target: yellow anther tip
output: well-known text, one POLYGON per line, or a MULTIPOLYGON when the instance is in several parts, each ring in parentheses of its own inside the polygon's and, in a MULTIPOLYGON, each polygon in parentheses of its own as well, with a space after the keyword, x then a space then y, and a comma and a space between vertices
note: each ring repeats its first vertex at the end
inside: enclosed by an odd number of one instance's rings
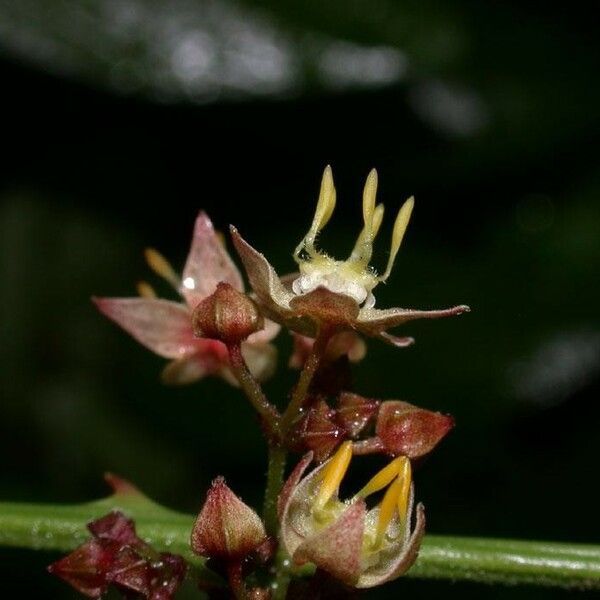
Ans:
POLYGON ((144 256, 149 267, 157 274, 162 277, 168 282, 176 288, 180 285, 180 278, 174 270, 171 265, 165 257, 153 248, 146 248, 144 251, 144 256))
POLYGON ((322 472, 322 482, 316 500, 317 509, 323 507, 332 496, 336 493, 347 470, 352 457, 352 441, 344 441, 324 468, 322 472))
POLYGON ((138 295, 144 298, 155 298, 158 296, 154 290, 151 285, 144 281, 140 281, 136 284, 136 288, 138 295))

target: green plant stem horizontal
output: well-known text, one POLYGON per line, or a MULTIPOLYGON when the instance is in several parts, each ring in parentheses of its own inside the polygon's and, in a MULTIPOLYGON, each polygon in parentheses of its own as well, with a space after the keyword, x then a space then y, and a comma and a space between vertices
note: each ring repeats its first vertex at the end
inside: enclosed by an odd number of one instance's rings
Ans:
MULTIPOLYGON (((413 577, 471 581, 484 583, 523 584, 577 588, 600 588, 600 546, 591 545, 426 535, 417 562, 407 575, 413 577)), ((76 505, 63 505, 0 503, 0 545, 24 548, 69 551, 89 537, 84 524, 112 510, 120 508, 135 520, 139 535, 160 550, 181 554, 202 572, 203 566, 202 560, 191 552, 188 541, 194 517, 157 507, 155 512, 152 507, 120 506, 111 498, 95 502, 76 505)))

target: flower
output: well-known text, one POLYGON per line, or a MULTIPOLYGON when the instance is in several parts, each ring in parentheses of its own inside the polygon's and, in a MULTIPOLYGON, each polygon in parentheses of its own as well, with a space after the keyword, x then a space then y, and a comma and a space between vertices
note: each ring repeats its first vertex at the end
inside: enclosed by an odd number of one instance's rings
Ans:
POLYGON ((324 172, 315 215, 310 229, 294 252, 294 257, 299 266, 300 273, 289 286, 283 283, 265 257, 246 242, 235 228, 231 228, 233 242, 243 262, 252 287, 268 317, 305 336, 314 337, 323 327, 334 331, 354 330, 368 336, 373 336, 400 347, 411 345, 414 340, 409 337, 397 337, 387 333, 388 329, 412 320, 423 318, 437 318, 461 314, 470 310, 468 306, 461 305, 441 310, 419 310, 399 308, 380 310, 374 308, 375 300, 372 289, 388 279, 412 212, 414 199, 408 199, 399 210, 393 229, 390 256, 384 273, 379 276, 370 264, 374 241, 382 222, 384 208, 382 204, 376 205, 377 173, 372 169, 367 179, 363 195, 363 214, 364 226, 348 259, 344 261, 334 259, 315 247, 316 237, 331 218, 336 204, 336 196, 331 169, 328 165, 324 172))
POLYGON ((303 473, 312 459, 311 453, 307 455, 292 472, 281 493, 278 506, 281 523, 281 543, 297 565, 311 562, 345 584, 360 588, 367 588, 382 584, 403 575, 416 560, 425 524, 424 509, 420 503, 416 508, 415 526, 411 530, 411 517, 414 493, 411 477, 410 460, 406 457, 397 457, 380 471, 351 499, 343 501, 338 498, 339 486, 348 468, 352 455, 352 442, 346 440, 332 457, 302 479, 303 473), (379 505, 368 510, 364 499, 384 489, 385 493, 379 505))
MULTIPOLYGON (((93 298, 95 304, 102 313, 119 325, 139 342, 158 355, 171 360, 163 371, 163 381, 172 384, 184 384, 193 382, 207 375, 218 375, 233 385, 237 383, 229 367, 228 350, 223 342, 213 339, 196 339, 192 324, 192 312, 195 307, 215 292, 220 281, 228 284, 236 291, 243 292, 244 288, 241 276, 215 231, 209 217, 202 211, 196 219, 190 251, 181 278, 165 259, 153 249, 146 249, 146 258, 150 267, 172 285, 183 298, 183 303, 157 298, 149 284, 141 283, 138 287, 141 297, 135 298, 93 298)), ((272 374, 276 360, 276 350, 269 342, 279 332, 279 325, 266 320, 264 329, 253 334, 242 345, 242 351, 252 374, 259 379, 266 379, 272 374)))

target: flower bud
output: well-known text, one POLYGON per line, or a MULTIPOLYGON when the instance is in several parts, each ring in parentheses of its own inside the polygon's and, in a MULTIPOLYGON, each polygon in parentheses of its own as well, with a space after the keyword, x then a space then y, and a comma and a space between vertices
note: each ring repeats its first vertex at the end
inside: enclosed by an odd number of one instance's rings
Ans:
POLYGON ((366 398, 354 393, 344 392, 338 397, 338 406, 336 410, 336 419, 345 429, 351 438, 355 438, 364 430, 376 413, 380 403, 379 401, 366 398))
POLYGON ((423 409, 402 401, 392 401, 383 402, 379 411, 376 427, 376 432, 382 443, 387 453, 394 455, 403 455, 413 459, 421 457, 431 452, 434 448, 454 426, 454 420, 451 416, 423 409))
POLYGON ((265 540, 267 536, 265 528, 260 518, 255 511, 243 502, 226 484, 224 478, 219 477, 213 481, 209 490, 204 504, 192 530, 191 543, 193 551, 198 554, 212 558, 218 558, 228 560, 240 560, 258 548, 265 540))
POLYGON ((238 291, 229 284, 222 282, 217 285, 215 292, 201 301, 192 312, 192 323, 195 337, 220 340, 226 344, 234 344, 242 342, 252 334, 264 328, 264 319, 255 302, 244 294, 238 291))

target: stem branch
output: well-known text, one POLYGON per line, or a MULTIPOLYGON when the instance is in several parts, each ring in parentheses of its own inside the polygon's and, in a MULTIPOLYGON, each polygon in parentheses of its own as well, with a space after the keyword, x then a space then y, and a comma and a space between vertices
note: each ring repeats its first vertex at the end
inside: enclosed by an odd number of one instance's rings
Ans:
POLYGON ((283 484, 284 473, 286 462, 287 453, 284 447, 271 445, 269 449, 267 480, 264 499, 263 512, 264 519, 267 531, 271 535, 276 535, 278 530, 277 504, 277 500, 283 484))
MULTIPOLYGON (((600 546, 577 544, 473 538, 426 535, 417 562, 406 575, 412 577, 474 581, 483 583, 528 584, 554 587, 600 589, 600 546)), ((79 505, 43 505, 12 503, 0 503, 0 545, 36 549, 69 551, 90 537, 85 528, 87 522, 106 513, 112 508, 120 508, 115 498, 102 501, 79 505)), ((140 536, 148 540, 157 550, 179 553, 202 569, 202 560, 191 552, 189 538, 194 516, 162 510, 161 517, 151 515, 149 507, 140 513, 133 507, 125 511, 135 519, 140 536)))
POLYGON ((267 399, 260 385, 250 372, 242 355, 240 344, 233 344, 228 346, 231 368, 236 378, 245 394, 252 405, 262 419, 268 429, 269 439, 278 438, 280 417, 278 411, 267 399))
POLYGON ((311 383, 326 349, 328 343, 332 334, 328 329, 322 329, 318 333, 313 345, 312 349, 305 363, 296 386, 293 391, 291 400, 282 417, 281 422, 281 430, 284 437, 289 432, 298 416, 306 400, 311 383))

